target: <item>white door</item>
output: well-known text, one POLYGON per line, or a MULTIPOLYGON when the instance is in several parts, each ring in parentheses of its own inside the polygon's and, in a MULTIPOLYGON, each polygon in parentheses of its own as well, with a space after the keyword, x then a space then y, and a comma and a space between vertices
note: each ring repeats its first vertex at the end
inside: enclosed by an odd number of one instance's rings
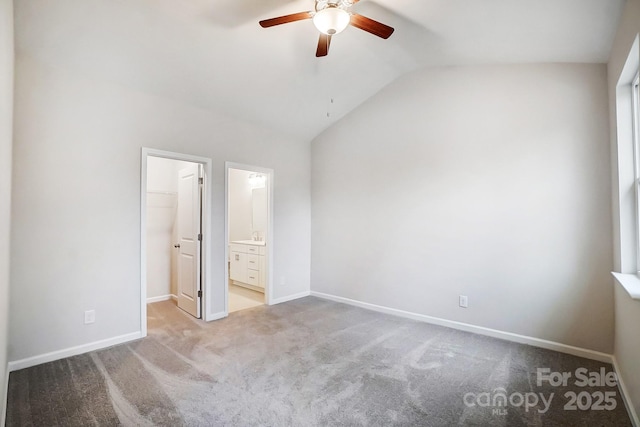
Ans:
POLYGON ((200 271, 201 238, 201 188, 200 165, 194 164, 179 171, 178 204, 177 214, 178 224, 178 243, 179 247, 178 268, 178 282, 177 286, 178 298, 178 307, 197 318, 201 318, 200 287, 201 276, 200 271))

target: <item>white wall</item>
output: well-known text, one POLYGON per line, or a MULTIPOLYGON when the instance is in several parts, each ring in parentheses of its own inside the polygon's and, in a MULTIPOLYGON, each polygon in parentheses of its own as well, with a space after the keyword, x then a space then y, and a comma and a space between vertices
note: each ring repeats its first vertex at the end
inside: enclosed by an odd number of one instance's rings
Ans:
MULTIPOLYGON (((637 271, 635 263, 635 245, 634 232, 635 215, 631 190, 631 181, 625 189, 624 182, 620 183, 619 178, 632 173, 633 161, 628 153, 632 152, 631 147, 618 146, 616 123, 616 87, 633 44, 640 31, 640 0, 628 0, 625 5, 620 25, 616 36, 608 66, 608 81, 610 101, 611 134, 612 206, 614 223, 613 234, 615 261, 614 259, 615 271, 626 273, 633 273, 637 271)), ((617 360, 619 372, 629 392, 628 400, 634 405, 636 412, 640 412, 640 371, 637 364, 640 359, 640 342, 637 331, 637 327, 640 321, 640 301, 632 299, 619 285, 611 284, 616 287, 615 355, 617 360)), ((636 63, 640 63, 640 51, 636 50, 635 55, 636 63)))
POLYGON ((147 233, 147 298, 161 297, 172 294, 171 288, 172 280, 172 255, 175 251, 173 247, 174 241, 174 227, 177 210, 177 190, 178 185, 176 161, 174 160, 155 157, 149 157, 147 163, 147 221, 146 225, 147 233))
POLYGON ((177 193, 178 189, 177 168, 186 162, 150 156, 147 161, 147 192, 168 192, 177 193))
POLYGON ((542 65, 458 67, 422 70, 397 80, 312 142, 312 290, 384 306, 605 352, 612 352, 613 294, 609 274, 612 264, 606 67, 602 65, 542 65), (468 309, 458 308, 458 294, 469 296, 468 309))
POLYGON ((9 0, 0 0, 0 425, 4 425, 6 409, 6 390, 8 378, 7 363, 9 294, 10 228, 11 193, 12 152, 13 82, 14 64, 13 29, 13 2, 9 0))
POLYGON ((229 241, 242 240, 250 240, 252 237, 252 188, 249 182, 249 175, 253 172, 237 169, 229 169, 229 198, 228 202, 229 214, 229 241))
POLYGON ((12 274, 10 360, 15 360, 138 331, 140 326, 140 150, 142 146, 210 158, 214 161, 210 195, 212 202, 212 275, 215 292, 209 296, 215 314, 224 311, 224 274, 225 270, 224 205, 225 161, 262 165, 275 170, 275 180, 274 297, 280 298, 309 290, 310 272, 310 157, 309 144, 214 112, 196 108, 68 71, 46 67, 18 54, 16 73, 16 108, 14 156, 12 274), (96 308, 96 324, 83 326, 83 311, 96 308))

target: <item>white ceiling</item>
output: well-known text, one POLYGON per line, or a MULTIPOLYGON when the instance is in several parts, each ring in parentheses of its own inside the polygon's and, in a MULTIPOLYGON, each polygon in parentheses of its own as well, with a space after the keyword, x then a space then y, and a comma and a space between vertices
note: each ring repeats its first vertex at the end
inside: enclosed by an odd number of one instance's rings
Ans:
POLYGON ((308 141, 389 83, 406 73, 423 67, 487 63, 564 62, 603 63, 607 61, 624 0, 362 0, 352 10, 396 28, 396 32, 386 41, 352 27, 334 37, 328 58, 315 58, 317 32, 310 20, 264 29, 258 25, 258 20, 313 9, 312 0, 15 0, 17 55, 31 57, 50 65, 92 75, 134 88, 206 108, 217 109, 308 141))

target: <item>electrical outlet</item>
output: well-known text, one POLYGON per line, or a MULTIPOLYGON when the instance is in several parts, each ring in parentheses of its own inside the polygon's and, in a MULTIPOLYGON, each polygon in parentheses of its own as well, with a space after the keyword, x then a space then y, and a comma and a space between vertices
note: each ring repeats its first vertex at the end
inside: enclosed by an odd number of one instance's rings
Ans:
POLYGON ((468 306, 468 297, 465 295, 459 295, 459 306, 463 308, 467 308, 468 306))
POLYGON ((91 324, 95 322, 95 310, 89 310, 84 312, 84 324, 91 324))

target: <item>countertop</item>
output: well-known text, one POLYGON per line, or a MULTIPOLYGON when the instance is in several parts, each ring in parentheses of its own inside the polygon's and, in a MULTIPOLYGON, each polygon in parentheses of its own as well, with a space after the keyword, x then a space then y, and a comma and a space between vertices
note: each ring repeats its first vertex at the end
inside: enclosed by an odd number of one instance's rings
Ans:
POLYGON ((265 246, 267 242, 263 241, 245 240, 238 240, 236 241, 232 241, 229 243, 236 244, 242 244, 260 246, 265 246))

